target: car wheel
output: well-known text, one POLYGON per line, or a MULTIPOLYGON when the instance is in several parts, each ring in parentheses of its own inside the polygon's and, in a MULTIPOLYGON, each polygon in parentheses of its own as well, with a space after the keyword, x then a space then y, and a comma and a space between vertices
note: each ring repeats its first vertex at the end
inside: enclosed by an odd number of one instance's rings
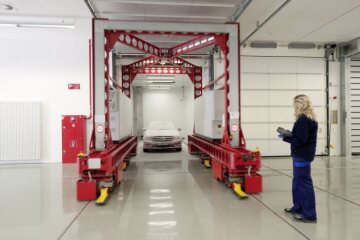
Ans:
POLYGON ((143 149, 143 152, 149 152, 149 150, 147 149, 143 149))
POLYGON ((180 152, 181 150, 182 152, 182 148, 177 148, 176 150, 180 152))

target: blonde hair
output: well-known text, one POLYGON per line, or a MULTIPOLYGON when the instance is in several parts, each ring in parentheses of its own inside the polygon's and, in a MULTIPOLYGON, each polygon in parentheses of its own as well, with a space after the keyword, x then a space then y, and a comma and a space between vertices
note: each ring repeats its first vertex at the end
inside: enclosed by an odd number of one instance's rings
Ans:
POLYGON ((302 94, 295 96, 293 100, 293 104, 295 112, 295 118, 298 119, 301 115, 305 115, 308 118, 312 120, 316 121, 316 118, 313 107, 312 108, 312 103, 309 97, 303 94, 302 94))

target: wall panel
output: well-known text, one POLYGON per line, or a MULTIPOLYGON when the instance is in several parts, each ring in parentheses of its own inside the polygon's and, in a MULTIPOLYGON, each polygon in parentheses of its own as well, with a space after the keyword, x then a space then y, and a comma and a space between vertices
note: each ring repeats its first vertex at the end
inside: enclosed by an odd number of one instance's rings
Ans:
POLYGON ((276 130, 280 126, 291 130, 294 122, 294 111, 292 107, 292 102, 295 95, 302 94, 307 94, 312 100, 319 124, 317 155, 325 153, 326 139, 326 89, 325 60, 321 58, 297 57, 276 57, 254 56, 242 56, 241 61, 244 67, 241 68, 242 72, 242 103, 242 119, 243 129, 247 143, 248 148, 254 149, 258 146, 264 156, 285 156, 290 154, 290 146, 279 139, 276 130))
POLYGON ((41 129, 42 125, 41 118, 41 104, 38 102, 0 102, 0 161, 6 161, 8 162, 41 160, 41 129))

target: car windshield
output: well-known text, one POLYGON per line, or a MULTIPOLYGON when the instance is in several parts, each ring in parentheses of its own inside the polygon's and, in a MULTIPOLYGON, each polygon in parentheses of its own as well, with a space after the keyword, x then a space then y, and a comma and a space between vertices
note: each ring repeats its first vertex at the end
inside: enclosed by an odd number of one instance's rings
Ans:
POLYGON ((151 122, 149 128, 149 130, 174 130, 175 128, 172 122, 165 121, 161 122, 160 121, 158 122, 151 122))

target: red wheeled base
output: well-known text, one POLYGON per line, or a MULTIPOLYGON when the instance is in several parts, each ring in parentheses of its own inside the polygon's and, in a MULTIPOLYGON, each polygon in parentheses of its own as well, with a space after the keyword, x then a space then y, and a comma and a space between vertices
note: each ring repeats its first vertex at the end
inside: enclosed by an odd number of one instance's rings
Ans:
POLYGON ((207 141, 197 136, 188 136, 188 150, 190 154, 205 154, 211 157, 212 172, 214 177, 218 180, 223 182, 227 185, 234 188, 234 190, 238 195, 242 195, 237 191, 243 191, 245 197, 247 193, 257 193, 262 192, 262 176, 258 174, 261 164, 261 157, 259 152, 254 152, 247 150, 244 148, 234 148, 207 141))
POLYGON ((123 142, 112 146, 108 150, 100 151, 92 151, 88 156, 81 156, 77 158, 80 178, 77 183, 77 200, 82 201, 95 200, 98 196, 101 189, 107 188, 110 193, 121 181, 123 176, 123 168, 125 161, 128 161, 129 157, 136 155, 137 143, 137 137, 130 137, 123 142))

